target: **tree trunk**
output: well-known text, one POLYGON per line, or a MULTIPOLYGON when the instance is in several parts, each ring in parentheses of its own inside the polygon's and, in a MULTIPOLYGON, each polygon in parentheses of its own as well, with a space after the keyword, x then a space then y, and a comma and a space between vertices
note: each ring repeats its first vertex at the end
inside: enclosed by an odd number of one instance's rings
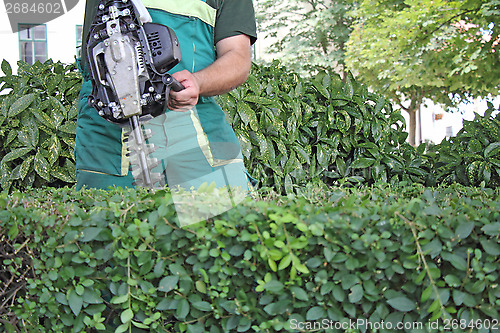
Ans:
POLYGON ((409 137, 408 137, 410 145, 415 146, 416 144, 416 108, 411 108, 411 107, 406 110, 408 112, 409 116, 409 137))
POLYGON ((408 130, 409 134, 408 139, 410 145, 416 146, 416 130, 417 118, 416 120, 417 113, 422 103, 424 95, 422 92, 418 94, 414 92, 411 95, 410 106, 406 107, 402 104, 400 99, 396 98, 401 108, 407 112, 409 116, 409 126, 408 130))

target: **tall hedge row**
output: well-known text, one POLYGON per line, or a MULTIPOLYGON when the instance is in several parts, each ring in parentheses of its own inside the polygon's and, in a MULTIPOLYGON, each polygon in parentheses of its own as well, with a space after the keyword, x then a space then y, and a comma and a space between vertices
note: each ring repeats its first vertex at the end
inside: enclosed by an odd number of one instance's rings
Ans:
POLYGON ((278 201, 250 200, 212 220, 183 229, 176 227, 174 206, 167 191, 148 192, 144 190, 80 191, 64 188, 0 194, 0 261, 0 322, 5 332, 136 332, 288 332, 308 331, 343 332, 493 332, 498 330, 500 296, 499 277, 500 190, 466 188, 459 186, 431 189, 419 185, 401 184, 401 186, 382 185, 361 190, 324 190, 308 186, 300 197, 283 197, 278 201), (300 330, 321 323, 321 329, 300 330))
MULTIPOLYGON (((405 120, 384 97, 371 93, 350 75, 344 83, 336 74, 322 73, 311 79, 305 79, 274 61, 271 65, 254 65, 250 76, 245 84, 218 99, 240 140, 247 168, 253 177, 259 180, 261 186, 274 188, 281 193, 294 193, 307 183, 343 184, 348 183, 372 184, 378 181, 395 183, 403 180, 431 185, 458 182, 465 185, 495 187, 500 183, 500 116, 491 104, 484 117, 477 115, 474 121, 464 123, 464 128, 456 137, 444 141, 427 152, 425 145, 415 148, 406 143, 405 120)), ((26 189, 31 187, 72 185, 75 181, 74 151, 78 93, 82 79, 74 66, 49 61, 43 64, 37 62, 32 67, 20 61, 18 74, 13 74, 9 64, 4 60, 1 67, 4 74, 0 79, 0 123, 0 186, 2 190, 26 189)))
POLYGON ((81 84, 81 78, 74 64, 66 65, 49 60, 43 64, 37 62, 32 66, 19 62, 18 74, 13 74, 10 65, 4 60, 1 66, 4 76, 0 77, 0 144, 0 186, 2 190, 34 188, 45 186, 62 186, 76 182, 74 153, 78 94, 81 84))
POLYGON ((500 186, 500 112, 490 103, 488 103, 488 108, 483 116, 476 114, 473 121, 463 121, 463 127, 455 137, 451 137, 444 140, 439 144, 430 148, 426 155, 428 159, 429 166, 433 173, 436 182, 441 182, 445 184, 450 184, 456 182, 469 186, 486 186, 494 188, 500 186))
POLYGON ((303 79, 297 74, 289 71, 277 61, 267 66, 254 65, 252 74, 244 85, 221 97, 221 103, 242 144, 247 167, 251 170, 254 177, 261 180, 263 186, 272 186, 289 194, 307 183, 320 181, 328 184, 349 182, 369 184, 378 181, 392 181, 408 180, 424 183, 427 172, 421 168, 422 158, 420 153, 406 143, 405 121, 400 112, 393 109, 389 101, 383 97, 370 92, 350 75, 344 83, 337 74, 322 73, 311 79, 303 79))

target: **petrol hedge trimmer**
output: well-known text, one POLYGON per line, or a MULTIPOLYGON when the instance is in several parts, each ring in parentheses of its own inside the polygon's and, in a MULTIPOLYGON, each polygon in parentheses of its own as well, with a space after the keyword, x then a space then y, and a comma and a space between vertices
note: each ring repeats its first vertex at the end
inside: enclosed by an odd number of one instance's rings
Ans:
POLYGON ((165 182, 163 175, 151 171, 160 163, 149 155, 157 148, 152 144, 147 144, 152 135, 151 131, 145 130, 142 124, 164 112, 168 101, 169 90, 179 91, 185 88, 166 72, 179 63, 181 57, 178 40, 173 30, 164 25, 153 23, 149 14, 140 0, 101 0, 93 20, 87 40, 86 52, 92 84, 92 93, 88 98, 89 105, 97 110, 100 116, 109 121, 130 128, 125 141, 128 147, 134 181, 134 185, 152 188, 164 186, 165 182))

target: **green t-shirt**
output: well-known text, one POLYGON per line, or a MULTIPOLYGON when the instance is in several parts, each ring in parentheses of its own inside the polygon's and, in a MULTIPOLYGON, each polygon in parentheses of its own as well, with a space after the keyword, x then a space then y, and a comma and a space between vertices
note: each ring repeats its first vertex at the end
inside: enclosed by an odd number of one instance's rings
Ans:
POLYGON ((217 9, 217 13, 215 29, 215 43, 225 38, 240 34, 248 35, 251 39, 252 45, 256 40, 257 36, 254 10, 252 0, 206 0, 207 4, 216 9, 217 9))
MULTIPOLYGON (((241 34, 249 35, 252 45, 257 39, 255 16, 252 0, 206 0, 206 3, 217 10, 215 29, 215 43, 225 38, 241 34)), ((83 33, 82 58, 85 58, 85 46, 88 32, 95 13, 99 0, 87 0, 86 4, 83 33)))

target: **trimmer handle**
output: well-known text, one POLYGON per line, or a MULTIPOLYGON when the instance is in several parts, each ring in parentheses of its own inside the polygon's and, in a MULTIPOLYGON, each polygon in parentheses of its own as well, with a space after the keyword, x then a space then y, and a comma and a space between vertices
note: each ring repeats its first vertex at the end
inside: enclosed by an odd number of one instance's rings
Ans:
POLYGON ((170 75, 166 75, 163 80, 164 83, 173 90, 173 91, 178 92, 185 89, 185 87, 178 81, 170 75))

